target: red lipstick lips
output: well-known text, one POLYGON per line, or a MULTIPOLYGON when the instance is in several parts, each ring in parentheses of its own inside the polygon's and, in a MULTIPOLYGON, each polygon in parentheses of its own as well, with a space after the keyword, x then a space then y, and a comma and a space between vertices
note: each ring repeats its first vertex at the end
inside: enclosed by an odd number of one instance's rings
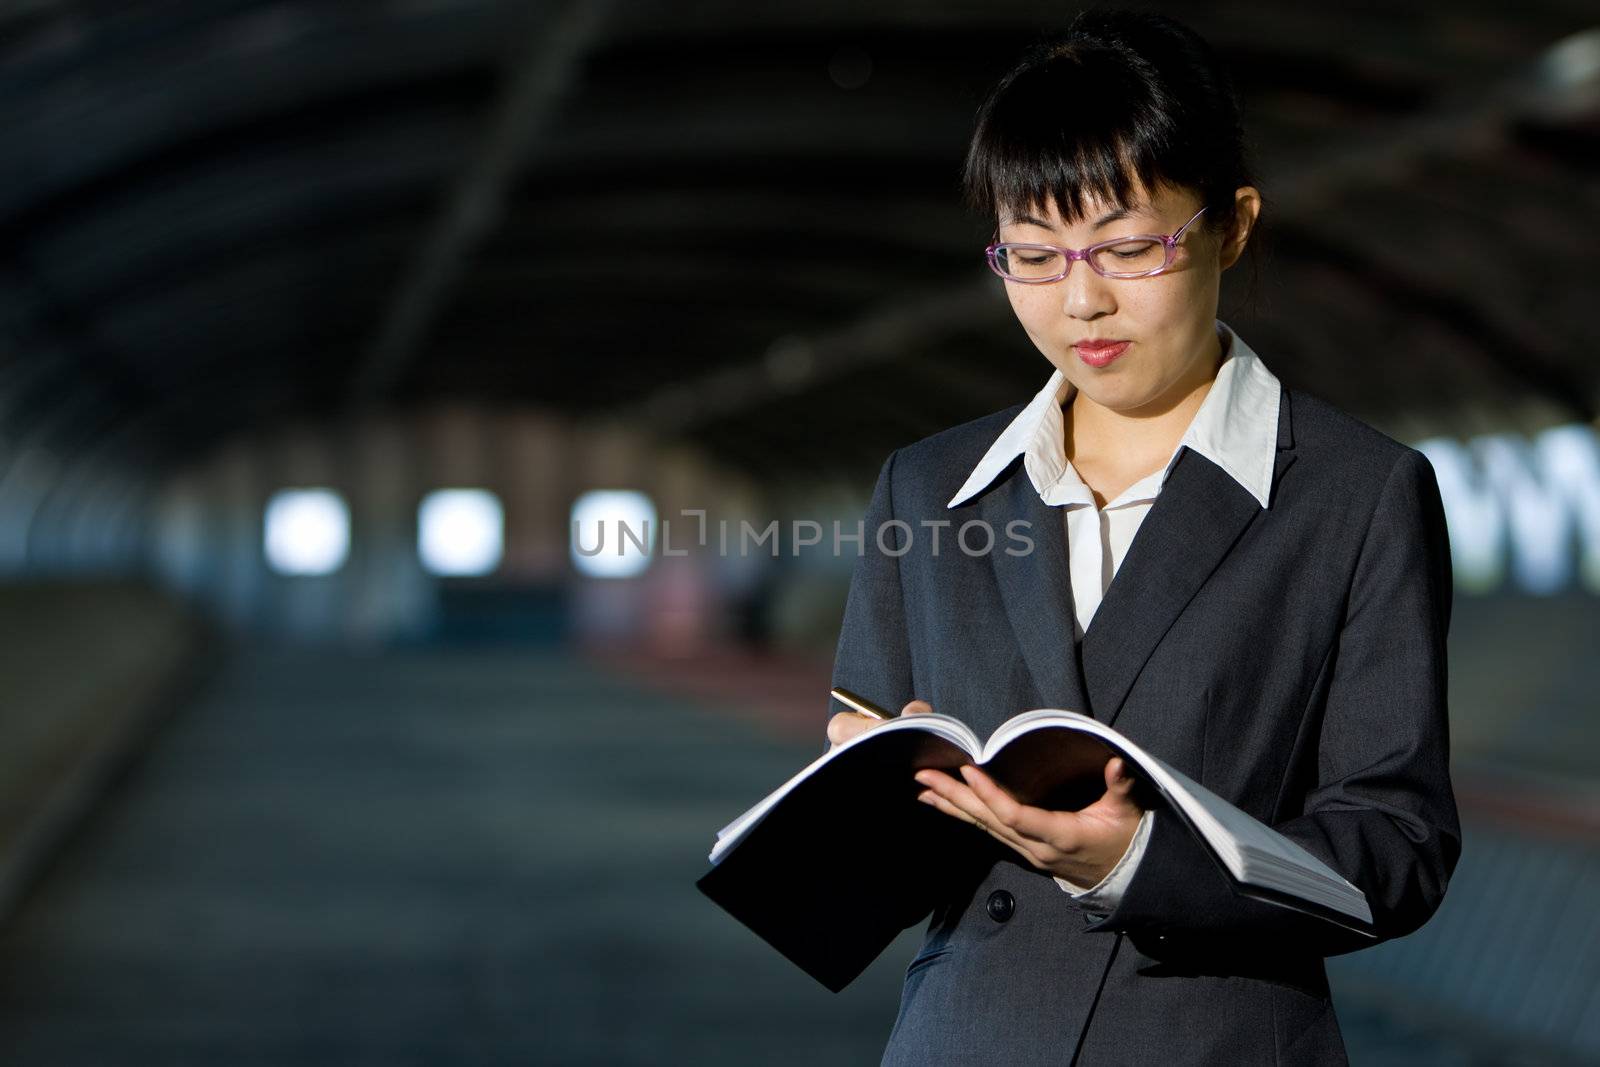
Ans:
POLYGON ((1085 340, 1075 344, 1074 349, 1085 364, 1098 368, 1104 368, 1124 352, 1131 342, 1110 340, 1085 340))

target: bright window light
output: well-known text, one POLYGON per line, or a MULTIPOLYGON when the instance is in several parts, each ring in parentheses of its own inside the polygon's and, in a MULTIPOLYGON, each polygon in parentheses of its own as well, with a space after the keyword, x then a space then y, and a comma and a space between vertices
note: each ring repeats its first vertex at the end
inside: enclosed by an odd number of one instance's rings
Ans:
POLYGON ((582 494, 573 505, 571 513, 571 558, 580 573, 595 577, 631 577, 649 568, 657 523, 655 506, 646 494, 631 490, 594 490, 582 494))
POLYGON ((418 515, 418 551, 424 567, 436 575, 472 576, 490 574, 500 563, 503 553, 503 507, 494 493, 481 489, 442 489, 430 493, 422 500, 418 515))
POLYGON ((349 515, 347 506, 341 496, 330 488, 280 490, 269 499, 264 515, 264 550, 269 565, 279 573, 287 575, 321 575, 336 571, 346 559, 349 549, 349 515))

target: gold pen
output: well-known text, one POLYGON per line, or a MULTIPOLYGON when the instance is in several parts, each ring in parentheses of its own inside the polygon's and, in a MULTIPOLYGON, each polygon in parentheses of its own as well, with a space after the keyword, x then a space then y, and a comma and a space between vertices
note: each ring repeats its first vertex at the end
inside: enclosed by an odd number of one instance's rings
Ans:
POLYGON ((832 696, 848 707, 857 712, 874 718, 886 720, 896 718, 895 714, 848 690, 840 687, 833 687, 830 691, 832 696))

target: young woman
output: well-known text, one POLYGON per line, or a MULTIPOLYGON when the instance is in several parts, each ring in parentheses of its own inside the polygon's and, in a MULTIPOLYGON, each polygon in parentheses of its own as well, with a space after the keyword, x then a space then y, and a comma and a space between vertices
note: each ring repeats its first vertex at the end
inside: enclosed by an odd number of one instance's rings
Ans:
MULTIPOLYGON (((904 902, 905 926, 933 915, 906 977, 884 1064, 1346 1064, 1322 959, 1416 930, 1438 907, 1462 846, 1448 769, 1446 658, 1452 575, 1443 512, 1432 470, 1422 455, 1313 396, 1285 386, 1217 313, 1220 275, 1244 253, 1263 203, 1249 170, 1235 93, 1210 48, 1190 30, 1162 16, 1096 10, 1029 52, 982 107, 964 173, 971 203, 998 223, 988 255, 1024 331, 1054 371, 1033 399, 893 451, 877 478, 841 631, 833 682, 910 714, 935 710, 964 719, 983 737, 1010 716, 1035 707, 1077 708, 1098 718, 1329 864, 1366 893, 1378 938, 1240 894, 1178 815, 1111 757, 1102 798, 1077 812, 1020 806, 976 767, 918 773, 928 817, 972 824, 967 847, 928 857, 920 892, 904 902)), ((826 735, 836 744, 877 722, 834 706, 826 735)), ((1366 355, 1350 338, 1353 372, 1366 355)))

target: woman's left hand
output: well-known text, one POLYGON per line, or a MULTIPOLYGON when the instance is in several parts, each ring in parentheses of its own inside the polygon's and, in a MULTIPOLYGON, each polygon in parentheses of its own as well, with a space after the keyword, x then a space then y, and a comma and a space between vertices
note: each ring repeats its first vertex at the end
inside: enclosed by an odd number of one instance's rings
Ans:
POLYGON ((1109 757, 1104 768, 1106 792, 1092 804, 1076 812, 1054 811, 1018 803, 976 765, 961 765, 959 779, 941 770, 921 770, 914 776, 925 788, 918 799, 962 820, 977 825, 1046 872, 1086 888, 1098 884, 1125 854, 1144 811, 1130 796, 1135 781, 1121 756, 1109 757))

